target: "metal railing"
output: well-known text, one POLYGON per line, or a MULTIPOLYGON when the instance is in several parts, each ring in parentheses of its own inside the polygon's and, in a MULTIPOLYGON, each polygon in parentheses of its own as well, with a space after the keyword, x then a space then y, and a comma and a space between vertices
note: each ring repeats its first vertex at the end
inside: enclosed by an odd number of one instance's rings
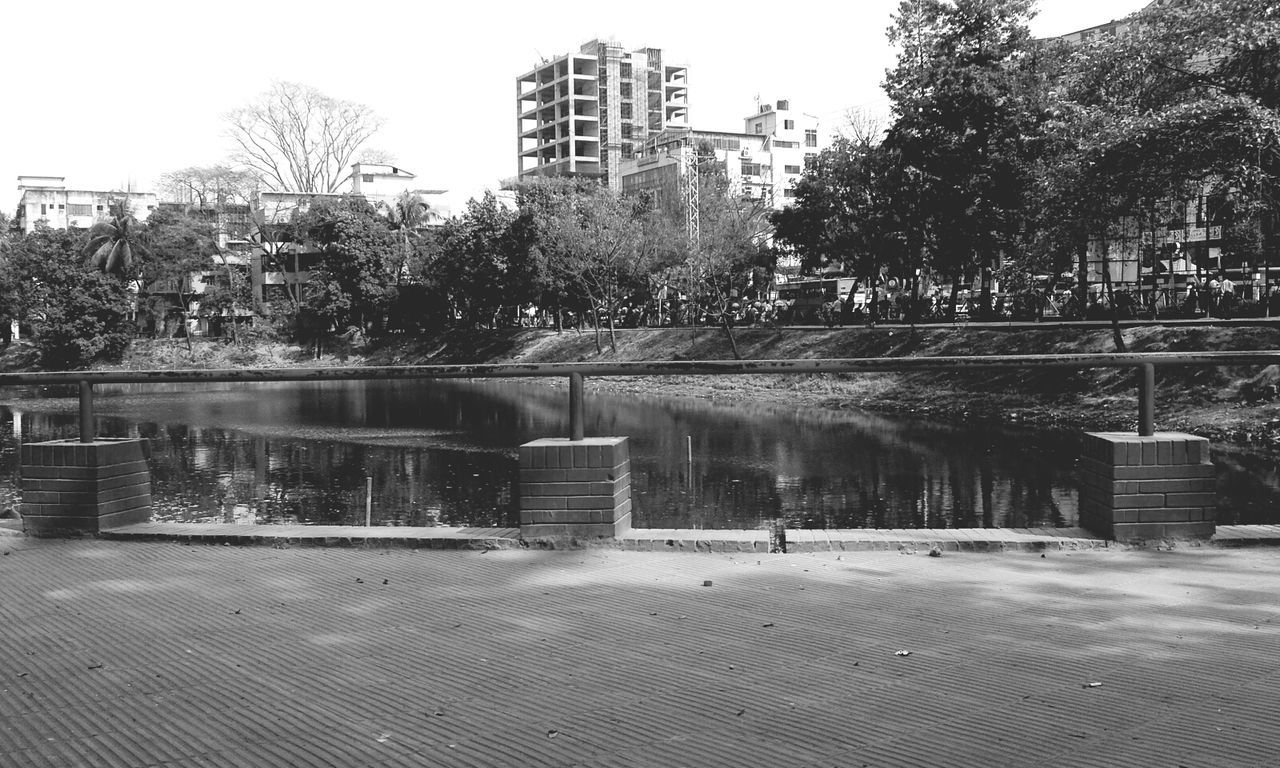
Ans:
POLYGON ((0 386, 47 385, 78 385, 80 442, 94 441, 93 386, 100 384, 195 383, 207 382, 283 382, 371 380, 568 377, 569 385, 570 440, 581 440, 584 436, 584 377, 702 375, 779 375, 1027 368, 1134 368, 1137 372, 1139 435, 1154 434, 1155 367, 1162 366, 1263 366, 1280 363, 1280 350, 1250 351, 1008 355, 732 361, 728 360, 641 362, 608 362, 450 365, 148 371, 99 371, 0 373, 0 386))

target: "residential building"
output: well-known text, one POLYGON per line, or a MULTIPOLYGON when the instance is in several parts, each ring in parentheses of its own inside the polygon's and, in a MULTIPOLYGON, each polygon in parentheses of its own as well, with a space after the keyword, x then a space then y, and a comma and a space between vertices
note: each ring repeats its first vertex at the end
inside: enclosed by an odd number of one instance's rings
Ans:
POLYGON ((647 138, 665 129, 689 126, 688 68, 665 63, 661 48, 641 48, 629 51, 616 41, 592 40, 577 51, 545 61, 517 78, 517 155, 519 179, 542 175, 586 176, 603 180, 613 191, 621 191, 623 164, 637 155, 647 138))
POLYGON ((88 228, 98 221, 109 217, 111 205, 124 201, 138 220, 145 220, 158 204, 157 195, 147 192, 112 190, 68 189, 63 176, 49 176, 19 175, 17 180, 20 197, 15 220, 24 233, 30 233, 41 220, 53 229, 64 229, 69 227, 88 228))
POLYGON ((363 197, 376 207, 391 208, 401 194, 408 192, 416 195, 429 207, 429 224, 442 222, 450 217, 450 211, 444 197, 448 190, 417 187, 416 174, 389 164, 357 163, 351 166, 351 173, 339 184, 345 184, 347 193, 363 197))
POLYGON ((647 191, 654 194, 659 204, 671 210, 683 199, 681 192, 691 148, 703 164, 714 158, 727 178, 730 189, 743 198, 761 201, 767 208, 782 209, 793 202, 795 184, 826 142, 822 135, 818 118, 792 110, 787 100, 761 104, 745 119, 743 132, 704 131, 685 127, 665 129, 643 142, 636 158, 624 164, 622 172, 622 192, 647 191))
POLYGON ((252 204, 257 214, 254 230, 251 235, 253 246, 250 257, 250 277, 255 305, 273 302, 299 301, 303 298, 304 285, 310 280, 311 272, 319 261, 321 254, 313 244, 296 241, 287 225, 296 213, 306 210, 314 201, 322 199, 341 200, 347 193, 326 193, 278 192, 258 192, 252 204))

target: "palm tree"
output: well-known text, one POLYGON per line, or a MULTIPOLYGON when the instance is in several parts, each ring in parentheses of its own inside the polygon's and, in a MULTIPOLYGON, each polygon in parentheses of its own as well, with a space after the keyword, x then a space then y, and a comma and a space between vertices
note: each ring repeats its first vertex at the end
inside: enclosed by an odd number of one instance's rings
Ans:
POLYGON ((386 204, 386 218, 391 229, 399 231, 402 246, 400 259, 395 271, 397 284, 402 278, 411 252, 410 241, 411 236, 435 216, 430 205, 416 193, 406 190, 400 193, 391 204, 386 204))
POLYGON ((110 205, 110 219, 95 223, 89 230, 83 252, 96 269, 124 280, 131 274, 134 254, 150 255, 145 246, 140 241, 141 225, 128 209, 124 200, 110 205))

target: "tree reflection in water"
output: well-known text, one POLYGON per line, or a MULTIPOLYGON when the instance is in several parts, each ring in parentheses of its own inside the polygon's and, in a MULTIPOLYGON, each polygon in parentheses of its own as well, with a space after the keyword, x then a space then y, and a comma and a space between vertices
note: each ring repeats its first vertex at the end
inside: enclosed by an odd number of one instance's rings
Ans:
MULTIPOLYGON (((151 441, 155 519, 241 523, 364 524, 366 477, 373 477, 375 524, 510 526, 518 522, 516 446, 531 439, 568 433, 565 388, 527 382, 349 382, 251 385, 179 385, 103 388, 96 401, 102 435, 145 437, 151 441)), ((753 528, 782 517, 792 526, 820 528, 1032 527, 1075 525, 1075 438, 1049 434, 939 425, 866 413, 594 393, 588 385, 586 434, 631 436, 635 523, 638 527, 753 528)), ((16 503, 17 458, 12 430, 16 409, 27 441, 75 436, 75 400, 31 399, 0 409, 0 504, 16 503)), ((1229 460, 1220 463, 1226 521, 1280 522, 1277 471, 1229 460)))

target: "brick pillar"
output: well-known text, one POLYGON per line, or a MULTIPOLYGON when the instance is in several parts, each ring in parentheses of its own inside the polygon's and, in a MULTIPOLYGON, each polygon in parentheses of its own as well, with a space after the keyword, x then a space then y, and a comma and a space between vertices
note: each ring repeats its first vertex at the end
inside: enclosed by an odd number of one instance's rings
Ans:
POLYGON ((151 515, 151 489, 148 463, 149 447, 148 441, 135 439, 99 439, 89 443, 67 440, 23 444, 21 450, 22 503, 21 510, 26 531, 36 537, 90 533, 125 524, 147 521, 151 515))
POLYGON ((1154 539, 1208 539, 1214 534, 1216 517, 1215 467, 1210 463, 1208 439, 1181 433, 1157 433, 1151 436, 1140 436, 1130 433, 1085 433, 1080 466, 1079 512, 1081 525, 1093 532, 1125 543, 1154 539))
POLYGON ((589 437, 575 442, 565 438, 544 438, 520 445, 520 517, 522 538, 542 538, 570 539, 617 537, 631 528, 630 462, 627 437, 589 437))

